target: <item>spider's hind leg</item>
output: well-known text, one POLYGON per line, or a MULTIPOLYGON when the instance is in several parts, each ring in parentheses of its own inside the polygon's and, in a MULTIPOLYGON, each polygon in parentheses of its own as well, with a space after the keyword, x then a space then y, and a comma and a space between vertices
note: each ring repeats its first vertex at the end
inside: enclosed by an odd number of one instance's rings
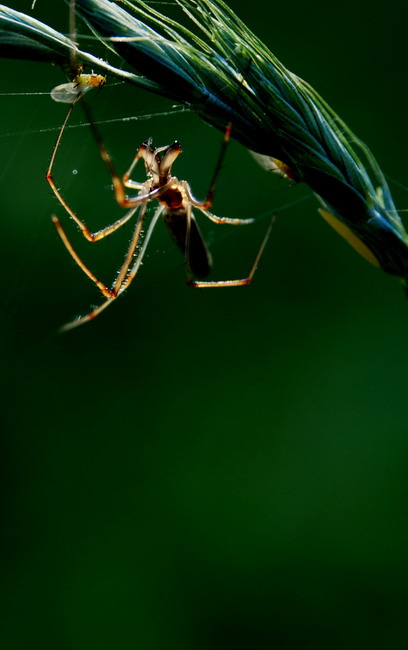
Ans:
POLYGON ((263 239, 249 273, 247 277, 241 279, 233 280, 211 281, 197 281, 187 277, 187 283, 194 288, 208 288, 231 287, 247 285, 251 283, 268 240, 276 217, 273 216, 263 239))

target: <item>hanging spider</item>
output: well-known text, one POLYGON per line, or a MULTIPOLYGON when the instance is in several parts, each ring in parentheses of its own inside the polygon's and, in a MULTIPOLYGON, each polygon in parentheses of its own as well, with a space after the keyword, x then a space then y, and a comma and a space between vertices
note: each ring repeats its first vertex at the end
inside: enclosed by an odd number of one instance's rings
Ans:
MULTIPOLYGON (((75 262, 100 290, 106 301, 86 315, 66 324, 62 329, 67 330, 92 320, 126 290, 136 276, 141 264, 150 239, 158 220, 162 216, 172 238, 184 254, 188 285, 200 288, 213 287, 241 286, 251 282, 272 227, 272 221, 247 277, 238 280, 208 281, 203 280, 210 272, 212 260, 197 223, 192 210, 196 208, 215 224, 246 225, 253 223, 253 219, 220 218, 209 212, 212 202, 217 181, 230 137, 232 126, 228 124, 208 192, 204 202, 195 199, 189 184, 171 175, 172 166, 182 149, 178 142, 162 147, 154 148, 151 139, 140 146, 127 172, 120 178, 83 96, 92 88, 100 88, 106 81, 105 77, 94 73, 84 75, 82 64, 78 62, 76 49, 71 51, 70 64, 72 81, 55 87, 51 92, 51 98, 58 102, 71 104, 56 140, 46 176, 47 180, 57 199, 77 225, 86 239, 91 242, 99 241, 121 228, 137 213, 136 222, 128 250, 114 282, 109 288, 92 272, 75 251, 58 217, 53 215, 52 220, 62 241, 75 262), (121 207, 129 209, 123 217, 98 232, 92 233, 63 197, 52 178, 55 160, 69 119, 78 101, 82 104, 95 138, 100 154, 106 165, 112 180, 116 200, 121 207), (154 199, 159 204, 146 231, 143 243, 138 249, 148 205, 154 199), (130 178, 136 164, 142 158, 144 162, 147 178, 144 182, 137 182, 130 178), (126 189, 138 190, 137 196, 128 197, 126 189)), ((71 0, 69 17, 71 40, 76 42, 75 0, 71 0)))
POLYGON ((191 286, 200 288, 238 286, 249 284, 254 274, 271 230, 272 222, 268 229, 248 275, 244 278, 235 280, 203 281, 211 269, 211 256, 204 241, 192 210, 196 208, 215 224, 246 225, 253 223, 254 219, 241 219, 217 217, 210 212, 216 184, 231 132, 231 125, 227 126, 223 142, 208 193, 204 201, 195 199, 189 184, 171 175, 172 165, 183 149, 178 142, 163 147, 155 148, 150 140, 140 146, 127 172, 120 178, 86 104, 84 108, 98 145, 100 154, 110 173, 117 202, 121 207, 129 209, 122 218, 93 234, 64 199, 53 180, 53 170, 56 157, 68 120, 80 96, 78 96, 72 104, 61 128, 53 151, 46 177, 55 195, 66 211, 77 224, 85 238, 91 242, 96 242, 118 230, 137 213, 136 224, 125 259, 112 286, 108 288, 87 266, 77 254, 68 238, 58 217, 51 216, 57 231, 69 253, 81 269, 96 285, 107 300, 86 315, 63 326, 64 331, 92 320, 127 289, 137 274, 154 228, 161 215, 174 241, 185 255, 187 283, 191 286), (147 229, 143 244, 136 255, 148 205, 152 200, 157 200, 159 204, 147 229), (144 162, 147 176, 147 181, 137 182, 130 178, 136 164, 142 158, 144 162), (125 189, 138 190, 137 196, 128 197, 125 189))

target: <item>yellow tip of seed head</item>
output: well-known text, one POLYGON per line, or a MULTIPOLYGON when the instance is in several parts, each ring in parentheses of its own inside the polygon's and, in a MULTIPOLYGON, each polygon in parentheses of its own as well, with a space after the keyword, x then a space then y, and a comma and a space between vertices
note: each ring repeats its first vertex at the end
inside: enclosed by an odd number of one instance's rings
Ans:
POLYGON ((374 266, 378 268, 380 267, 380 262, 374 254, 365 243, 364 243, 341 221, 331 213, 323 209, 318 209, 319 213, 330 226, 341 236, 365 259, 374 266))

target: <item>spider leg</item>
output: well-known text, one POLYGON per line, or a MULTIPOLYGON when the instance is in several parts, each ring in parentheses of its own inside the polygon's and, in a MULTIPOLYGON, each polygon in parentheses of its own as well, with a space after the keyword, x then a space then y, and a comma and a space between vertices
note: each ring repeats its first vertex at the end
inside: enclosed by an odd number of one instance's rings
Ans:
MULTIPOLYGON (((133 258, 134 253, 138 243, 147 206, 145 203, 141 208, 139 214, 131 241, 125 258, 116 280, 111 289, 101 282, 82 260, 76 252, 66 234, 59 219, 53 214, 52 220, 63 243, 73 259, 76 263, 93 283, 97 286, 105 297, 111 299, 116 297, 133 258)), ((134 208, 128 212, 128 219, 130 219, 138 208, 134 208)))
POLYGON ((66 234, 58 217, 53 214, 51 218, 64 245, 70 254, 73 259, 76 263, 93 283, 98 287, 103 295, 107 297, 111 298, 113 295, 110 289, 101 281, 94 275, 92 271, 88 268, 75 251, 66 234))
POLYGON ((141 264, 152 234, 157 223, 159 218, 164 210, 164 206, 160 205, 157 209, 147 230, 142 246, 135 262, 133 266, 129 271, 128 275, 123 281, 118 291, 118 295, 122 294, 129 286, 136 276, 141 264))
MULTIPOLYGON (((127 179, 123 180, 123 183, 126 188, 139 190, 143 189, 144 184, 139 182, 134 181, 131 179, 127 179)), ((122 178, 125 178, 125 174, 124 177, 122 178)))
POLYGON ((197 281, 193 280, 187 276, 187 284, 196 288, 207 288, 230 287, 241 286, 250 284, 252 280, 264 250, 272 229, 275 219, 273 216, 271 222, 267 230, 252 266, 248 275, 246 278, 234 280, 214 281, 197 281))
POLYGON ((220 173, 232 130, 232 124, 230 122, 226 128, 224 134, 224 138, 215 169, 205 201, 200 201, 194 197, 190 186, 188 182, 184 181, 182 183, 183 188, 187 198, 191 205, 197 208, 209 219, 217 224, 240 225, 247 225, 253 223, 255 219, 239 219, 222 217, 218 217, 207 210, 212 206, 212 204, 218 177, 220 173))
POLYGON ((210 220, 217 224, 238 225, 236 226, 253 224, 256 220, 252 218, 244 219, 236 218, 218 217, 207 210, 201 208, 200 211, 210 220))
POLYGON ((137 189, 149 187, 149 184, 140 184, 130 180, 129 175, 131 171, 140 157, 137 153, 129 169, 125 174, 123 180, 118 174, 98 128, 95 123, 89 107, 82 96, 82 105, 86 115, 98 147, 100 155, 106 166, 111 177, 116 200, 121 207, 128 208, 132 208, 149 201, 154 198, 158 198, 167 190, 170 182, 155 189, 139 195, 135 197, 128 197, 125 191, 126 187, 133 187, 137 189))
MULTIPOLYGON (((149 242, 154 229, 163 210, 163 206, 159 206, 155 213, 147 231, 143 244, 138 255, 135 263, 129 272, 127 278, 123 280, 121 286, 116 290, 116 294, 110 297, 98 307, 97 307, 84 316, 74 320, 61 327, 59 331, 64 332, 73 329, 92 320, 113 303, 115 299, 125 291, 134 279, 140 267, 149 242)), ((129 251, 122 269, 124 268, 127 260, 131 261, 131 257, 129 251)), ((131 251, 132 243, 128 250, 131 251)), ((117 280, 114 287, 116 287, 118 280, 117 280)), ((133 243, 134 238, 133 236, 132 241, 133 243)))
MULTIPOLYGON (((126 223, 130 217, 128 213, 123 217, 112 224, 93 234, 86 225, 77 215, 64 198, 55 183, 53 176, 53 172, 55 161, 67 124, 76 105, 79 99, 81 99, 98 145, 100 154, 106 165, 111 176, 117 202, 123 207, 134 208, 140 205, 160 196, 167 188, 167 185, 149 192, 149 183, 138 183, 131 181, 131 187, 143 191, 138 196, 128 198, 125 193, 124 184, 117 174, 110 156, 105 146, 97 128, 94 123, 88 107, 81 96, 74 100, 69 109, 59 132, 52 154, 48 169, 46 174, 46 178, 54 194, 59 202, 65 210, 76 223, 83 235, 88 241, 93 242, 97 241, 113 233, 126 223)), ((138 156, 136 156, 130 168, 132 170, 137 161, 138 156)))
POLYGON ((141 157, 141 156, 138 152, 134 158, 131 164, 128 169, 125 173, 122 178, 123 185, 127 188, 132 189, 138 189, 140 190, 144 188, 144 183, 140 183, 132 180, 130 176, 136 164, 141 157))
POLYGON ((222 217, 218 217, 210 212, 199 205, 197 205, 197 202, 192 193, 190 185, 187 181, 181 181, 181 184, 184 191, 187 199, 189 203, 200 210, 207 218, 215 223, 219 224, 236 225, 248 225, 254 223, 255 220, 252 218, 246 219, 232 218, 222 217))
POLYGON ((222 166, 231 135, 232 128, 232 124, 231 122, 227 124, 224 134, 224 137, 216 165, 205 200, 201 201, 197 200, 192 194, 189 187, 189 199, 193 206, 205 211, 209 209, 212 205, 217 182, 222 166))
MULTIPOLYGON (((124 261, 113 286, 113 291, 116 298, 122 288, 123 283, 131 265, 140 237, 140 235, 144 220, 147 208, 147 202, 141 206, 139 214, 132 238, 124 261)), ((143 251, 143 246, 141 252, 143 251)), ((149 226, 148 233, 150 228, 149 226)), ((138 257, 140 257, 140 253, 138 257)))
POLYGON ((191 231, 192 209, 191 204, 189 201, 186 206, 186 224, 185 247, 185 263, 187 283, 189 284, 193 283, 191 266, 190 261, 190 247, 191 231))
POLYGON ((93 319, 103 311, 114 301, 116 297, 114 297, 109 299, 96 308, 86 315, 78 318, 60 327, 58 331, 62 333, 68 331, 77 327, 93 319))

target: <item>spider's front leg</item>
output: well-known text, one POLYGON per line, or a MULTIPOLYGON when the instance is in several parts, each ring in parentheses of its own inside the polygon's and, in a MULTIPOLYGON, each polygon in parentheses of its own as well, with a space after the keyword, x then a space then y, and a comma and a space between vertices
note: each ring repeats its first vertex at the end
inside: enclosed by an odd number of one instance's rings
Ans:
POLYGON ((142 157, 138 150, 133 160, 127 171, 123 174, 122 179, 123 186, 129 189, 143 190, 146 183, 142 183, 135 181, 133 181, 130 177, 137 163, 142 157))
POLYGON ((224 137, 215 168, 205 200, 201 202, 194 198, 190 192, 190 199, 193 206, 206 211, 212 206, 216 186, 230 139, 232 128, 232 124, 231 122, 227 124, 224 134, 224 137))
MULTIPOLYGON (((139 183, 130 180, 129 176, 141 155, 137 154, 128 170, 121 179, 117 173, 114 164, 94 121, 88 105, 82 100, 82 105, 89 121, 91 129, 96 140, 100 155, 104 161, 112 180, 116 200, 121 207, 128 208, 134 208, 159 196, 163 189, 150 190, 151 182, 139 183), (134 197, 127 197, 125 187, 140 190, 140 194, 134 197)), ((67 124, 78 101, 79 96, 70 106, 55 143, 46 175, 46 179, 58 201, 69 215, 75 222, 86 239, 91 242, 96 242, 110 235, 124 225, 131 217, 133 213, 129 211, 125 216, 97 232, 93 233, 71 207, 62 195, 55 182, 53 176, 55 162, 67 124)))

